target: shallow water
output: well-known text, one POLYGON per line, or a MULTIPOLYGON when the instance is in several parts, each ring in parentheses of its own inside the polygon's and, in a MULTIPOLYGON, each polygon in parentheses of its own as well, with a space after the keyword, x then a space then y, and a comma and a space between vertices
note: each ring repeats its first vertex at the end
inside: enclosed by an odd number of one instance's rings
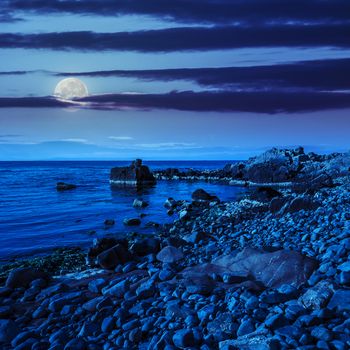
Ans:
MULTIPOLYGON (((159 181, 155 187, 147 189, 139 194, 135 189, 119 188, 111 188, 109 182, 109 172, 112 167, 127 164, 126 162, 0 162, 0 260, 4 261, 17 256, 24 256, 47 252, 56 247, 69 246, 88 246, 95 237, 102 236, 108 233, 118 233, 122 234, 129 231, 135 231, 145 233, 151 233, 155 230, 144 225, 151 221, 162 223, 171 222, 175 218, 168 216, 163 205, 166 198, 172 197, 178 200, 183 199, 190 200, 192 192, 198 188, 202 188, 224 200, 234 200, 243 190, 236 187, 198 182, 159 181), (142 213, 146 214, 140 227, 124 227, 123 218, 138 216, 142 213), (78 188, 71 191, 57 192, 55 186, 57 181, 62 181, 77 184, 78 188), (146 209, 136 209, 131 206, 135 198, 141 198, 151 203, 146 209), (114 219, 117 223, 107 230, 104 225, 105 219, 114 219), (88 231, 97 231, 93 235, 88 231)), ((222 168, 226 162, 148 162, 152 169, 159 169, 171 167, 184 168, 207 169, 222 168)))

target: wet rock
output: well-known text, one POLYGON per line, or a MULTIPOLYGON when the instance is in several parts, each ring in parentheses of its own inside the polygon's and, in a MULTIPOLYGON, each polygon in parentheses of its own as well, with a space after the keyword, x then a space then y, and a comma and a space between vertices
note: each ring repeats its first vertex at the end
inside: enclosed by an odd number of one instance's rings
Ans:
POLYGON ((176 200, 175 200, 171 197, 170 197, 165 201, 164 206, 164 207, 168 209, 172 209, 176 208, 178 204, 176 200))
POLYGON ((58 182, 56 185, 57 192, 58 191, 66 191, 76 189, 77 187, 76 185, 62 182, 58 182))
POLYGON ((175 247, 171 246, 165 246, 157 255, 157 260, 162 262, 165 263, 174 263, 182 259, 184 255, 183 256, 183 252, 179 249, 175 247))
POLYGON ((133 203, 133 207, 136 208, 144 208, 148 206, 149 204, 149 203, 143 200, 139 199, 135 199, 133 203))
POLYGON ((124 225, 129 226, 139 226, 141 224, 141 220, 138 218, 125 218, 123 221, 124 225))
POLYGON ((50 276, 46 273, 42 271, 37 270, 33 268, 27 267, 29 268, 18 268, 11 271, 7 279, 6 283, 6 287, 11 288, 18 288, 23 287, 25 288, 29 286, 31 282, 37 279, 42 279, 48 280, 50 276))
POLYGON ((107 226, 114 226, 115 224, 115 220, 111 219, 107 219, 104 221, 104 225, 107 226))

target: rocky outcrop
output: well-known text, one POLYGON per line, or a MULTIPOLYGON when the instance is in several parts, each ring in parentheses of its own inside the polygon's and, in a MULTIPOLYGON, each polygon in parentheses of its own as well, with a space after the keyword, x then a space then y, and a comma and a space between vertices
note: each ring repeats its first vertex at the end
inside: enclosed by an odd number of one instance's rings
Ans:
POLYGON ((120 167, 116 167, 111 169, 110 177, 110 181, 111 185, 116 186, 133 186, 138 187, 151 186, 155 185, 156 181, 155 177, 150 170, 148 166, 143 165, 141 159, 137 159, 132 162, 130 166, 120 167))

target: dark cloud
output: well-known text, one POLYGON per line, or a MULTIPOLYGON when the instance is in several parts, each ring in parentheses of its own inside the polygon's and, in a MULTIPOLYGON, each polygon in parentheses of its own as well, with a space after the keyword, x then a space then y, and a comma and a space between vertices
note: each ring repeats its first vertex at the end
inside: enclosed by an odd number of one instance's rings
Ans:
POLYGON ((290 20, 307 22, 314 21, 336 21, 349 20, 350 4, 348 0, 264 0, 174 0, 170 1, 158 0, 102 0, 79 1, 75 0, 10 0, 6 3, 11 10, 34 11, 38 13, 64 13, 98 15, 111 15, 134 14, 149 15, 159 17, 163 17, 177 21, 188 22, 229 23, 234 21, 245 22, 286 21, 290 20))
POLYGON ((3 71, 5 72, 0 72, 0 76, 3 75, 24 75, 30 73, 29 71, 3 71))
POLYGON ((8 10, 0 9, 0 19, 0 23, 13 23, 18 22, 23 20, 22 18, 16 17, 12 14, 7 11, 8 10))
POLYGON ((287 64, 280 64, 269 66, 234 67, 212 68, 207 68, 140 70, 122 70, 100 71, 73 73, 58 73, 57 76, 75 76, 108 77, 114 76, 123 77, 129 77, 152 81, 155 80, 167 81, 178 80, 190 80, 204 86, 227 86, 243 88, 264 88, 275 87, 298 88, 308 88, 319 90, 350 89, 350 59, 333 59, 331 60, 323 60, 299 62, 287 64))
MULTIPOLYGON (((290 93, 269 91, 259 92, 197 92, 187 91, 185 92, 172 92, 164 94, 117 94, 95 95, 79 100, 76 107, 99 109, 120 109, 125 108, 150 109, 169 109, 193 111, 216 111, 221 112, 240 111, 245 112, 268 113, 310 111, 329 109, 350 108, 350 94, 344 93, 308 92, 288 92, 290 93)), ((0 107, 68 107, 73 105, 50 98, 34 98, 0 98, 0 107)))
POLYGON ((226 49, 249 47, 275 47, 280 46, 303 47, 331 46, 336 47, 350 47, 349 37, 350 29, 350 25, 287 26, 238 27, 232 26, 206 28, 208 27, 188 27, 130 32, 108 33, 99 33, 83 31, 79 32, 70 32, 30 34, 20 34, 4 33, 0 34, 0 48, 22 48, 68 50, 126 50, 144 52, 163 52, 180 51, 226 49))
POLYGON ((58 100, 52 97, 0 97, 0 108, 13 107, 17 107, 21 108, 22 107, 67 107, 72 105, 72 104, 61 101, 58 100))

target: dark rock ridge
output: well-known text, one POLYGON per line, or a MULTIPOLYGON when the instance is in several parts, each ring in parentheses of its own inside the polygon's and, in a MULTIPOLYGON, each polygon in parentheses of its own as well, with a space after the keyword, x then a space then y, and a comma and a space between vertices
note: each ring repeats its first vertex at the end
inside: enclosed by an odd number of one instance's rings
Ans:
POLYGON ((221 170, 195 170, 181 171, 177 169, 168 169, 155 172, 157 179, 165 179, 202 180, 223 182, 235 184, 243 183, 250 184, 270 184, 293 183, 302 190, 317 190, 323 187, 330 187, 334 185, 334 180, 339 177, 348 176, 350 167, 350 153, 336 153, 325 155, 319 155, 312 152, 306 154, 302 147, 294 149, 280 149, 274 148, 265 152, 258 156, 250 158, 247 162, 228 164, 221 170))
POLYGON ((116 167, 111 169, 110 178, 110 182, 112 185, 133 186, 139 187, 150 186, 154 185, 156 183, 156 179, 150 170, 148 166, 143 165, 141 159, 137 159, 132 162, 130 166, 120 167, 116 167))

